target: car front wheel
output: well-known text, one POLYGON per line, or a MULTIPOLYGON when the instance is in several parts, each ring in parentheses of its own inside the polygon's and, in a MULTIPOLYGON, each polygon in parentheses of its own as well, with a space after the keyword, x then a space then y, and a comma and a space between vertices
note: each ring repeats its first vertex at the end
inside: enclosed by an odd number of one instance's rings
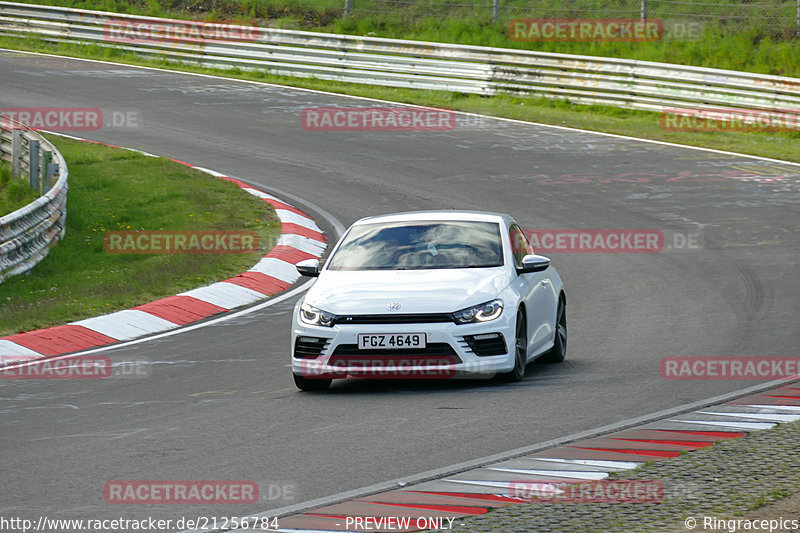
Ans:
POLYGON ((565 299, 562 296, 559 300, 556 317, 554 343, 553 347, 545 356, 541 357, 541 361, 547 363, 556 363, 561 362, 565 359, 567 344, 567 324, 565 299))
POLYGON ((507 373, 501 374, 501 378, 507 382, 517 382, 523 379, 527 364, 527 328, 525 318, 522 312, 518 312, 517 316, 515 332, 515 364, 513 370, 507 373))

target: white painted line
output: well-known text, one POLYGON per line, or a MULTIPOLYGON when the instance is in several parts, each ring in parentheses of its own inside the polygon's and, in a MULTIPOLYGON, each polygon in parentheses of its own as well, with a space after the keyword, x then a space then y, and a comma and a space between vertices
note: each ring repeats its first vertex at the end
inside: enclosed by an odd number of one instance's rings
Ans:
POLYGON ((440 481, 472 485, 491 487, 496 488, 509 488, 512 482, 493 481, 469 480, 443 479, 438 481, 440 481))
POLYGON ((291 284, 301 276, 294 265, 286 261, 276 258, 263 258, 258 263, 248 270, 248 272, 257 272, 265 274, 291 284))
POLYGON ((231 283, 223 282, 219 282, 211 285, 194 289, 180 294, 193 297, 229 310, 238 307, 252 303, 265 298, 264 295, 256 291, 231 283))
POLYGON ((778 424, 770 423, 744 422, 730 422, 687 420, 668 420, 672 422, 690 424, 694 424, 712 426, 719 426, 740 429, 752 430, 752 431, 771 428, 778 424))
MULTIPOLYGON (((479 486, 483 486, 495 488, 502 488, 509 489, 517 487, 523 489, 531 489, 535 488, 537 493, 541 494, 545 493, 549 493, 553 495, 565 493, 566 491, 559 488, 556 482, 527 482, 523 481, 503 482, 491 481, 469 480, 462 480, 444 479, 443 481, 479 486)), ((509 493, 502 496, 511 497, 515 497, 509 493)))
POLYGON ((320 258, 326 247, 326 243, 300 235, 288 233, 284 233, 278 238, 277 245, 288 246, 295 248, 306 253, 313 254, 320 258))
MULTIPOLYGON (((137 153, 147 157, 158 158, 164 158, 160 156, 134 148, 126 147, 115 145, 108 143, 104 143, 100 142, 100 144, 111 147, 129 151, 137 153)), ((78 137, 66 134, 62 132, 57 132, 45 130, 41 130, 41 133, 45 133, 59 136, 80 141, 87 141, 87 138, 78 137)), ((49 54, 36 54, 39 55, 51 55, 49 54)), ((196 168, 200 169, 200 167, 192 167, 196 168)), ((76 59, 75 57, 70 59, 76 59)), ((52 56, 55 57, 60 57, 58 56, 52 56)))
POLYGON ((607 478, 609 473, 605 472, 550 470, 526 469, 522 469, 499 467, 487 467, 488 470, 521 474, 532 475, 539 475, 549 477, 561 477, 573 479, 601 480, 607 478))
POLYGON ((634 462, 599 460, 569 459, 555 458, 546 458, 532 457, 528 459, 531 459, 568 464, 591 466, 603 468, 624 469, 635 469, 644 463, 634 462))
POLYGON ((800 406, 794 406, 784 405, 786 406, 778 405, 758 405, 752 404, 754 405, 742 405, 748 407, 769 410, 783 410, 796 411, 800 411, 800 406))
POLYGON ((129 340, 143 335, 161 332, 178 327, 176 324, 140 310, 128 309, 109 314, 90 318, 70 323, 72 325, 82 326, 117 340, 129 340))
POLYGON ((275 211, 282 223, 293 223, 312 230, 319 232, 321 231, 314 221, 306 217, 285 209, 275 209, 275 211))
POLYGON ((779 423, 792 422, 800 419, 800 415, 782 414, 752 413, 724 412, 714 412, 700 411, 697 413, 701 414, 719 416, 724 416, 738 418, 774 421, 779 423))
POLYGON ((37 357, 41 356, 41 354, 28 348, 8 340, 0 340, 0 357, 12 356, 24 358, 30 356, 37 357))

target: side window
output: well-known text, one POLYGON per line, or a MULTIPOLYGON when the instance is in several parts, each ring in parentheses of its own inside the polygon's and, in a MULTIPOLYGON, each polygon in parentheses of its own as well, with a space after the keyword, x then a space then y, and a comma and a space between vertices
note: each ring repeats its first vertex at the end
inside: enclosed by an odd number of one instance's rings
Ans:
POLYGON ((513 258, 514 263, 517 268, 522 268, 522 258, 527 255, 533 252, 531 252, 524 234, 520 228, 515 223, 509 227, 509 235, 513 258))

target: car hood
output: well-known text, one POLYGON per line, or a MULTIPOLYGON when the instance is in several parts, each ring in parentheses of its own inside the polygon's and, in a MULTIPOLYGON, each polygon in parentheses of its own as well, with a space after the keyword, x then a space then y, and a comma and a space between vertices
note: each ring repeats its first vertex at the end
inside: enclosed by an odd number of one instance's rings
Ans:
POLYGON ((338 271, 324 270, 306 296, 304 302, 337 315, 433 313, 448 313, 495 299, 510 280, 505 267, 484 268, 374 271, 338 271), (391 312, 386 306, 391 302, 400 303, 400 309, 391 312))

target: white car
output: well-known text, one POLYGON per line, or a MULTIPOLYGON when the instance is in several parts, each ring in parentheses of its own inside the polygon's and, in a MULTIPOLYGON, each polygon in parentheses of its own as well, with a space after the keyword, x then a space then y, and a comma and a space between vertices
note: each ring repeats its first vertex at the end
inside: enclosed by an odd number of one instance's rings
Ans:
POLYGON ((319 278, 294 308, 291 337, 292 369, 296 385, 303 390, 325 390, 333 379, 350 377, 428 379, 498 374, 512 382, 523 378, 527 364, 537 358, 556 363, 565 359, 567 338, 566 299, 562 281, 546 257, 533 255, 522 230, 509 215, 469 211, 423 211, 368 217, 355 222, 340 239, 322 269, 314 258, 295 265, 300 274, 319 278))

